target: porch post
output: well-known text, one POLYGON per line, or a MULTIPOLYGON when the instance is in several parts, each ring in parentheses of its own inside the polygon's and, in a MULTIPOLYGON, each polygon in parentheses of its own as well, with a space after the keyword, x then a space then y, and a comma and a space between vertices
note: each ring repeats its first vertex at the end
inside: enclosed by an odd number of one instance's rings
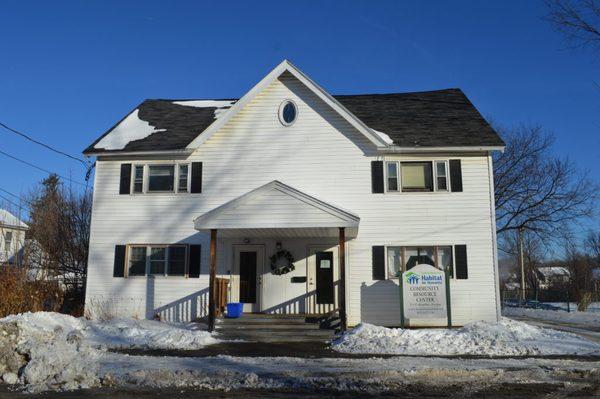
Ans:
POLYGON ((342 226, 339 230, 339 265, 340 283, 338 293, 339 313, 341 325, 341 330, 345 331, 347 327, 346 305, 345 300, 346 296, 345 283, 346 278, 345 277, 345 228, 342 226))
POLYGON ((211 229, 210 254, 210 263, 209 286, 209 301, 208 328, 211 333, 214 329, 215 325, 216 311, 216 253, 217 229, 211 229))

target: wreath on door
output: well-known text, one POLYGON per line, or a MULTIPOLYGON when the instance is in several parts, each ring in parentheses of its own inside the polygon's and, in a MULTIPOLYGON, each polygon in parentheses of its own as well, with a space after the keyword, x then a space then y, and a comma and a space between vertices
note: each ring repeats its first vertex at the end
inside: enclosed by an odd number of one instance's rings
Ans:
POLYGON ((270 257, 271 267, 271 273, 275 275, 282 275, 290 272, 295 269, 294 262, 294 256, 288 251, 283 249, 278 251, 270 257))

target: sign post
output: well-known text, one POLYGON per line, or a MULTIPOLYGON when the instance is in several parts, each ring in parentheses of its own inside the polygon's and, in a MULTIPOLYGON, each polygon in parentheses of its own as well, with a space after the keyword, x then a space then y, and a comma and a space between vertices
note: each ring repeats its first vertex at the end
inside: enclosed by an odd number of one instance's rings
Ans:
POLYGON ((430 265, 424 264, 420 264, 407 271, 403 272, 399 280, 401 312, 401 325, 404 327, 406 317, 410 320, 412 326, 414 321, 423 320, 442 319, 446 318, 448 322, 448 326, 451 326, 449 275, 447 271, 440 270, 430 265))

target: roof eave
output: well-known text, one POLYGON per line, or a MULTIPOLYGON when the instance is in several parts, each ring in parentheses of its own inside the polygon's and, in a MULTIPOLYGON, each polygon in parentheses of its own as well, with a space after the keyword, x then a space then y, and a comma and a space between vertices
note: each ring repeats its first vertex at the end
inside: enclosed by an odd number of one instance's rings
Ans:
POLYGON ((379 152, 384 153, 420 153, 443 152, 483 152, 498 151, 503 152, 506 146, 428 146, 414 147, 398 146, 390 145, 392 146, 378 147, 379 152))
POLYGON ((121 156, 154 155, 187 155, 191 154, 194 150, 185 148, 186 149, 168 150, 144 151, 102 151, 102 150, 90 152, 83 152, 84 156, 89 157, 96 157, 101 156, 105 157, 110 156, 121 156))

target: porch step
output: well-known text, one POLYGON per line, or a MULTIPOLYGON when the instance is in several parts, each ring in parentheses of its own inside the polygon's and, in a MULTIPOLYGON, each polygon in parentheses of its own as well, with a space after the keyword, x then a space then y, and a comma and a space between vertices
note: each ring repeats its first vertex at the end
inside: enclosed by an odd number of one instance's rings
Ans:
POLYGON ((335 317, 318 315, 299 315, 245 314, 238 318, 233 319, 227 318, 217 318, 215 328, 219 338, 225 340, 240 340, 256 342, 293 342, 326 341, 332 339, 335 335, 335 317))

